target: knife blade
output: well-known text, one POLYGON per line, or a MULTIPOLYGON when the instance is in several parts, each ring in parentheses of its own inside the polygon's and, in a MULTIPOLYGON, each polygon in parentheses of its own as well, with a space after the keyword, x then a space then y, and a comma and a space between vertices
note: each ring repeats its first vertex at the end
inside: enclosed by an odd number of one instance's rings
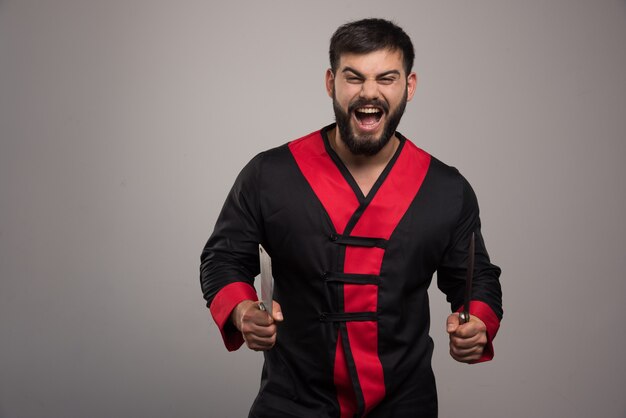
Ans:
POLYGON ((260 308, 265 311, 267 311, 270 316, 272 316, 273 300, 273 290, 274 280, 272 275, 271 258, 265 249, 259 244, 260 271, 261 281, 261 297, 260 308))
POLYGON ((470 318, 470 307, 472 284, 474 269, 475 245, 475 235, 472 231, 470 238, 468 253, 468 257, 466 277, 466 286, 464 304, 463 311, 459 315, 459 319, 460 325, 469 322, 470 318))

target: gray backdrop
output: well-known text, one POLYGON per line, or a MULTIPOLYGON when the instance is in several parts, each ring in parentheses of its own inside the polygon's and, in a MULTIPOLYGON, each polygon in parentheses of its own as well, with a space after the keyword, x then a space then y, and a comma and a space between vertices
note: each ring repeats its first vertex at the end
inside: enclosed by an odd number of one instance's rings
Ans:
POLYGON ((470 366, 454 362, 448 355, 444 322, 449 309, 435 285, 431 290, 436 370, 442 417, 626 417, 625 314, 626 180, 626 3, 622 0, 487 1, 235 1, 218 5, 208 1, 16 1, 0 0, 0 417, 244 417, 259 385, 261 354, 244 350, 227 353, 201 296, 198 277, 199 254, 237 172, 256 153, 308 133, 332 121, 332 108, 323 86, 328 40, 337 25, 360 17, 389 17, 404 27, 414 40, 419 86, 399 129, 418 145, 464 173, 478 193, 487 243, 494 261, 503 268, 505 318, 495 343, 496 357, 492 363, 470 366))

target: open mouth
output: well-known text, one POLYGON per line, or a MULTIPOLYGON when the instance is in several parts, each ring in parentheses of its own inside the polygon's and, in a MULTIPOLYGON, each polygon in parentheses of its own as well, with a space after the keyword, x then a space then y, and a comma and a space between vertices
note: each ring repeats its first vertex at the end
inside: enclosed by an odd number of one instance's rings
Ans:
POLYGON ((382 108, 375 107, 371 107, 361 107, 354 110, 354 116, 360 127, 366 130, 373 129, 377 127, 384 113, 382 108))

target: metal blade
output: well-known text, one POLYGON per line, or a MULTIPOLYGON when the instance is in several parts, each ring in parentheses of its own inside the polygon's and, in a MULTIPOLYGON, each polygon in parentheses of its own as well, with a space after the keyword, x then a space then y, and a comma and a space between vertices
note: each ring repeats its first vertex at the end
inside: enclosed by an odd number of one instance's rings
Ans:
POLYGON ((461 312, 460 317, 460 322, 461 324, 469 322, 470 316, 469 309, 470 311, 470 305, 472 289, 472 284, 474 269, 475 247, 475 235, 472 231, 470 238, 468 253, 468 260, 466 276, 466 286, 464 304, 463 312, 461 312))
POLYGON ((272 274, 271 259, 266 250, 259 244, 260 267, 261 285, 261 309, 266 310, 272 316, 273 300, 273 290, 274 280, 272 274))

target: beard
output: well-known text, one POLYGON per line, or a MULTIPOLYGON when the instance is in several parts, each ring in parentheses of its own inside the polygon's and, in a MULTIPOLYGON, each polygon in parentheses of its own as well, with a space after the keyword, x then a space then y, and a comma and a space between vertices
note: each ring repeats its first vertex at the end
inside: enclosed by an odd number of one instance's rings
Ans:
POLYGON ((405 110, 408 95, 408 91, 405 90, 404 96, 396 109, 391 114, 387 103, 377 99, 373 100, 359 99, 349 105, 347 112, 342 109, 336 99, 334 91, 332 96, 335 118, 342 142, 344 143, 353 155, 358 155, 371 156, 375 155, 385 147, 395 133, 397 127, 405 110), (379 138, 374 135, 357 135, 351 124, 351 116, 356 109, 369 105, 381 108, 386 116, 386 120, 379 138))

